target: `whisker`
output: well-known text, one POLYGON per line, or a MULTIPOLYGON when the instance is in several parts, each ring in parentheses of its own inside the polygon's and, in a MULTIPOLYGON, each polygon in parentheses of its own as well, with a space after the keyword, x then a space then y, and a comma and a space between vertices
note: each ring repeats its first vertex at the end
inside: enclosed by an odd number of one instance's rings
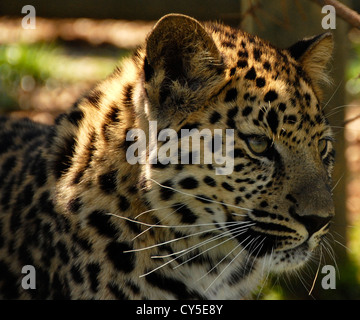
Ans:
MULTIPOLYGON (((258 301, 263 290, 265 285, 267 282, 270 273, 270 269, 272 268, 268 268, 268 271, 266 276, 262 283, 261 287, 257 295, 256 301, 257 299, 258 301)), ((266 255, 263 261, 262 272, 262 278, 264 278, 263 275, 265 270, 265 266, 267 261, 266 260, 266 255)), ((272 248, 270 255, 268 255, 269 264, 271 264, 271 261, 273 253, 274 248, 272 248)))
MULTIPOLYGON (((330 128, 337 129, 343 129, 346 127, 344 126, 338 126, 333 125, 329 126, 330 128)), ((360 129, 351 129, 351 131, 355 131, 356 132, 360 131, 360 129)))
MULTIPOLYGON (((178 207, 178 208, 171 212, 162 219, 156 223, 156 225, 160 224, 160 222, 174 213, 178 210, 180 210, 183 206, 184 208, 185 204, 180 204, 178 207)), ((153 228, 154 227, 150 227, 148 228, 137 235, 132 239, 133 242, 135 239, 139 237, 153 228)), ((169 208, 173 208, 172 206, 169 208)))
MULTIPOLYGON (((345 240, 345 239, 344 235, 337 233, 339 232, 333 231, 333 233, 334 233, 341 238, 345 240)), ((331 234, 329 235, 331 235, 333 239, 335 239, 333 235, 331 234)))
MULTIPOLYGON (((188 225, 169 225, 151 224, 139 221, 123 216, 111 213, 105 213, 108 215, 114 216, 114 217, 126 220, 131 222, 150 227, 161 228, 190 228, 202 226, 212 226, 215 224, 213 223, 194 224, 188 225)), ((242 222, 242 221, 239 222, 235 221, 232 221, 228 222, 215 222, 218 224, 236 224, 242 222)))
MULTIPOLYGON (((233 252, 242 245, 241 244, 240 242, 238 245, 237 245, 226 255, 214 266, 207 272, 201 277, 197 280, 197 282, 201 280, 208 275, 218 266, 233 252)), ((213 282, 212 282, 209 287, 205 290, 205 292, 209 289, 213 282)))
MULTIPOLYGON (((251 209, 250 209, 222 202, 201 197, 202 196, 198 196, 185 192, 181 191, 171 187, 163 185, 151 178, 148 178, 148 180, 152 181, 157 184, 163 188, 166 188, 182 194, 199 199, 203 201, 212 202, 210 203, 215 203, 223 205, 230 207, 233 207, 242 210, 249 211, 249 212, 253 210, 251 209)), ((245 215, 244 215, 242 216, 247 216, 245 215)))
MULTIPOLYGON (((257 257, 261 251, 262 248, 264 244, 263 243, 266 237, 264 237, 257 245, 252 251, 253 252, 255 252, 256 249, 261 245, 261 246, 258 251, 258 252, 255 256, 250 267, 250 270, 252 270, 255 262, 257 258, 257 257)), ((246 266, 248 263, 251 256, 251 253, 249 252, 247 259, 245 263, 244 272, 246 268, 246 266)), ((255 240, 257 240, 260 236, 257 236, 259 237, 255 240)))
MULTIPOLYGON (((218 279, 225 271, 237 258, 246 248, 248 246, 255 240, 253 238, 249 243, 244 246, 241 251, 237 254, 236 255, 229 263, 219 274, 210 284, 205 291, 205 292, 209 290, 209 289, 218 279)), ((242 243, 247 240, 250 236, 248 236, 242 243)), ((240 243, 237 247, 241 245, 240 243)))
POLYGON ((345 173, 343 173, 334 186, 331 190, 332 193, 337 186, 343 177, 344 177, 345 173))
POLYGON ((334 243, 335 242, 347 250, 351 253, 352 253, 352 250, 348 247, 340 242, 334 239, 334 243))
POLYGON ((332 260, 335 266, 337 273, 340 280, 340 272, 339 268, 337 264, 334 250, 330 244, 326 241, 325 240, 327 239, 324 239, 324 243, 322 244, 327 253, 332 260))
MULTIPOLYGON (((293 282, 291 278, 292 274, 290 272, 288 273, 283 274, 286 276, 281 279, 282 280, 283 280, 286 287, 291 293, 291 294, 295 295, 294 283, 293 282)), ((278 277, 279 279, 279 276, 278 277)))
MULTIPOLYGON (((309 292, 308 285, 305 280, 301 275, 298 270, 295 270, 295 273, 300 281, 300 282, 307 292, 309 292)), ((315 299, 310 293, 309 296, 310 296, 314 299, 315 299)))
MULTIPOLYGON (((154 272, 155 271, 160 269, 172 262, 175 261, 182 256, 188 253, 190 251, 186 249, 185 248, 185 252, 184 252, 180 255, 178 257, 174 258, 163 264, 142 275, 138 276, 141 277, 143 277, 148 275, 154 272)), ((129 250, 128 252, 130 252, 129 250)), ((198 244, 197 245, 198 247, 198 244)))
MULTIPOLYGON (((159 243, 155 244, 151 246, 125 251, 124 252, 124 253, 131 252, 137 252, 155 248, 164 245, 180 240, 195 236, 200 234, 209 232, 209 230, 204 230, 202 231, 181 237, 173 239, 159 243)), ((192 247, 174 253, 162 256, 152 256, 152 258, 163 258, 174 255, 181 252, 185 251, 189 251, 192 247)), ((200 244, 196 244, 196 246, 201 246, 202 241, 200 244)), ((220 236, 225 236, 224 233, 221 233, 220 236)), ((228 227, 226 226, 222 227, 220 229, 228 227)), ((217 230, 220 228, 215 228, 217 229, 211 229, 213 230, 217 230)), ((242 228, 247 227, 249 226, 242 226, 242 228)), ((226 234, 231 232, 229 231, 226 233, 225 231, 226 234)))
POLYGON ((134 219, 137 219, 144 214, 147 213, 155 211, 160 210, 171 208, 173 208, 173 205, 169 206, 159 208, 155 208, 147 210, 141 213, 134 217, 134 219))
MULTIPOLYGON (((214 266, 206 273, 200 278, 196 281, 199 281, 209 274, 218 266, 235 250, 241 245, 242 245, 243 242, 247 240, 250 236, 248 236, 248 237, 236 246, 226 255, 214 266)), ((239 232, 233 237, 227 240, 232 240, 234 238, 238 235, 243 233, 245 232, 239 232)))
MULTIPOLYGON (((332 237, 333 241, 341 246, 351 253, 352 253, 352 250, 348 247, 337 240, 335 238, 332 233, 330 233, 328 234, 332 237)), ((335 231, 331 231, 341 238, 345 239, 344 238, 344 236, 335 231)))
MULTIPOLYGON (((152 256, 152 258, 163 258, 167 257, 181 253, 185 251, 189 252, 198 247, 218 239, 226 236, 232 232, 234 231, 227 231, 222 233, 221 233, 209 239, 207 239, 189 248, 176 252, 166 255, 152 256)), ((205 233, 216 230, 216 232, 219 228, 215 228, 213 229, 207 230, 199 232, 194 234, 188 235, 178 238, 167 241, 167 243, 183 239, 197 235, 204 233, 205 233)), ((248 224, 250 225, 241 226, 234 229, 236 231, 241 229, 250 227, 251 226, 255 224, 248 224)), ((225 227, 221 227, 221 229, 223 228, 227 228, 227 226, 223 226, 225 227)), ((162 244, 166 244, 166 243, 162 243, 162 244)))
POLYGON ((247 215, 245 215, 236 213, 232 212, 234 213, 231 213, 231 215, 243 217, 247 215))
MULTIPOLYGON (((265 264, 266 260, 264 257, 264 260, 261 273, 263 275, 265 271, 265 264)), ((272 248, 271 255, 272 255, 273 250, 272 248)))
POLYGON ((162 268, 167 265, 176 260, 175 258, 173 259, 172 259, 165 263, 157 267, 146 273, 139 276, 139 278, 145 277, 146 276, 162 268))
MULTIPOLYGON (((196 249, 199 247, 207 244, 214 241, 233 234, 234 230, 238 231, 240 232, 236 232, 235 236, 229 237, 231 238, 227 239, 220 244, 236 238, 234 237, 243 233, 247 231, 245 230, 240 230, 244 228, 244 227, 248 228, 250 225, 248 226, 243 226, 236 228, 235 229, 231 231, 227 231, 223 233, 211 238, 212 239, 207 239, 187 249, 186 249, 182 251, 187 251, 184 253, 188 253, 195 249, 196 249)), ((217 246, 218 244, 206 250, 197 255, 198 256, 207 251, 217 246)), ((188 261, 192 260, 192 258, 190 258, 188 261)), ((177 266, 173 268, 175 269, 179 266, 177 266)))
POLYGON ((331 110, 327 115, 326 113, 326 117, 328 117, 328 118, 342 111, 341 109, 346 108, 352 108, 359 107, 359 105, 353 105, 349 104, 347 105, 343 105, 336 107, 332 108, 331 110))
MULTIPOLYGON (((179 267, 196 258, 200 256, 206 252, 215 248, 231 240, 235 239, 236 236, 242 234, 246 232, 246 230, 242 230, 238 232, 234 235, 234 236, 227 239, 226 239, 220 243, 217 244, 207 249, 192 257, 183 262, 177 266, 172 269, 176 269, 179 267)), ((207 243, 218 239, 210 239, 208 240, 212 240, 205 243, 201 245, 207 244, 207 243)), ((226 235, 222 235, 220 238, 224 237, 226 235)), ((203 278, 203 277, 198 280, 198 281, 203 278)), ((222 261, 224 259, 223 257, 222 261)))
MULTIPOLYGON (((127 217, 118 215, 111 213, 106 214, 109 215, 135 223, 145 226, 150 227, 133 238, 132 240, 136 239, 140 235, 147 231, 151 228, 188 228, 208 226, 214 226, 214 223, 208 223, 188 225, 166 225, 154 224, 150 224, 132 219, 127 217)), ((142 248, 124 251, 124 253, 141 251, 153 248, 157 246, 165 245, 165 244, 183 239, 192 236, 224 228, 228 226, 241 224, 250 223, 251 222, 235 221, 230 221, 228 222, 217 222, 217 224, 222 225, 224 224, 225 226, 212 229, 204 230, 194 234, 186 235, 186 236, 174 239, 158 244, 142 248)))
POLYGON ((311 287, 308 293, 309 297, 311 295, 315 285, 316 281, 318 277, 319 272, 321 263, 322 249, 320 252, 321 257, 320 255, 320 257, 318 266, 313 282, 311 287))
POLYGON ((343 80, 341 80, 336 88, 334 92, 331 96, 328 101, 327 101, 322 109, 324 111, 327 106, 333 98, 339 89, 343 82, 343 80))
MULTIPOLYGON (((186 238, 201 234, 209 232, 209 230, 204 230, 200 232, 194 234, 186 235, 185 236, 169 240, 164 242, 158 243, 154 245, 146 247, 124 251, 124 253, 133 252, 138 252, 150 249, 164 245, 186 238)), ((152 256, 155 258, 160 258, 163 256, 152 256)), ((222 229, 228 227, 226 226, 222 227, 219 227, 222 229)), ((224 232, 219 235, 224 236, 224 232)), ((215 228, 217 229, 210 229, 213 230, 217 230, 220 228, 215 228)), ((242 226, 242 228, 247 227, 249 226, 242 226)), ((176 254, 177 253, 173 253, 172 255, 176 254)), ((184 249, 186 250, 190 249, 188 248, 189 249, 184 249)), ((227 232, 230 233, 230 231, 227 232)), ((171 256, 170 255, 166 255, 169 256, 171 256)), ((180 250, 183 251, 185 250, 180 250)))

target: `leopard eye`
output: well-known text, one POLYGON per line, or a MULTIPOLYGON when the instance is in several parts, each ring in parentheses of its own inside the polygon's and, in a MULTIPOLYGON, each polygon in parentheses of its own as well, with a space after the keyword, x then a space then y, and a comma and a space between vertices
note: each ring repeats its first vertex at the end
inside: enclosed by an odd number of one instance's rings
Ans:
POLYGON ((326 139, 320 139, 318 143, 318 149, 322 157, 323 156, 326 154, 328 147, 328 140, 326 139))
POLYGON ((259 136, 250 136, 252 137, 248 137, 246 141, 249 148, 255 155, 261 155, 265 153, 269 149, 270 145, 271 145, 270 140, 265 137, 259 136))

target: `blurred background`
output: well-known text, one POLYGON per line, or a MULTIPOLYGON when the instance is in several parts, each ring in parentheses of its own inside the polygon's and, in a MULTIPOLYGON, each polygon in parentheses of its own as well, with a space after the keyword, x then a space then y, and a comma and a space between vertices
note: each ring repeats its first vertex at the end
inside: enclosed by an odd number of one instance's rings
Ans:
POLYGON ((360 10, 360 2, 355 0, 337 1, 353 10, 352 15, 345 18, 337 17, 335 29, 327 30, 322 29, 322 21, 327 14, 321 12, 322 6, 331 0, 221 0, 186 0, 178 1, 152 0, 101 0, 73 1, 35 0, 29 1, 13 0, 1 0, 0 5, 0 113, 10 114, 14 117, 27 117, 39 122, 51 124, 56 116, 71 106, 81 95, 98 81, 106 77, 122 59, 127 56, 143 41, 153 25, 162 15, 173 12, 186 14, 201 20, 216 20, 247 31, 269 40, 278 47, 286 47, 305 37, 330 31, 334 34, 336 48, 329 71, 334 80, 332 85, 326 88, 323 105, 335 133, 337 154, 337 162, 334 174, 334 197, 336 204, 336 217, 327 240, 334 250, 324 250, 321 261, 316 261, 294 275, 273 276, 270 283, 260 288, 255 298, 262 299, 360 299, 360 29, 360 20, 357 14, 360 10), (326 274, 321 273, 323 264, 336 267, 336 289, 324 289, 321 284, 326 274), (22 27, 29 11, 22 12, 22 8, 29 3, 36 11, 35 30, 22 27))

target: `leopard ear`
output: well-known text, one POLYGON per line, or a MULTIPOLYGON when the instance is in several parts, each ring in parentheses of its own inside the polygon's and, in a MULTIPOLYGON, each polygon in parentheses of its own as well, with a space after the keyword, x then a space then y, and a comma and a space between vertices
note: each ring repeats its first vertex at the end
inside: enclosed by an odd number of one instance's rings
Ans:
POLYGON ((144 63, 144 70, 145 88, 151 104, 159 109, 163 115, 165 109, 171 107, 180 110, 195 110, 205 100, 211 95, 214 89, 220 81, 221 76, 224 71, 221 55, 216 46, 212 38, 198 21, 190 17, 179 14, 169 14, 160 19, 149 35, 146 42, 146 49, 144 63))
POLYGON ((323 82, 327 83, 331 82, 325 70, 327 64, 331 58, 334 45, 333 40, 332 34, 328 32, 320 35, 309 38, 304 39, 298 42, 291 46, 288 50, 293 57, 298 61, 299 61, 303 68, 311 79, 316 83, 323 82))

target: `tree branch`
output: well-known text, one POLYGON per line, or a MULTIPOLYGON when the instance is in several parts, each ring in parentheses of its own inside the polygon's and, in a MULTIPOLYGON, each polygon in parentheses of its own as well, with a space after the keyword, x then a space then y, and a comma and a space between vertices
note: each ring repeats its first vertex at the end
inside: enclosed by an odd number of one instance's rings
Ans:
POLYGON ((318 4, 322 7, 326 5, 333 5, 336 10, 336 14, 352 26, 356 28, 360 29, 360 14, 348 7, 342 3, 336 0, 310 0, 318 4))
POLYGON ((355 117, 344 121, 343 124, 345 126, 351 122, 356 121, 354 120, 360 119, 360 114, 356 116, 355 117))

